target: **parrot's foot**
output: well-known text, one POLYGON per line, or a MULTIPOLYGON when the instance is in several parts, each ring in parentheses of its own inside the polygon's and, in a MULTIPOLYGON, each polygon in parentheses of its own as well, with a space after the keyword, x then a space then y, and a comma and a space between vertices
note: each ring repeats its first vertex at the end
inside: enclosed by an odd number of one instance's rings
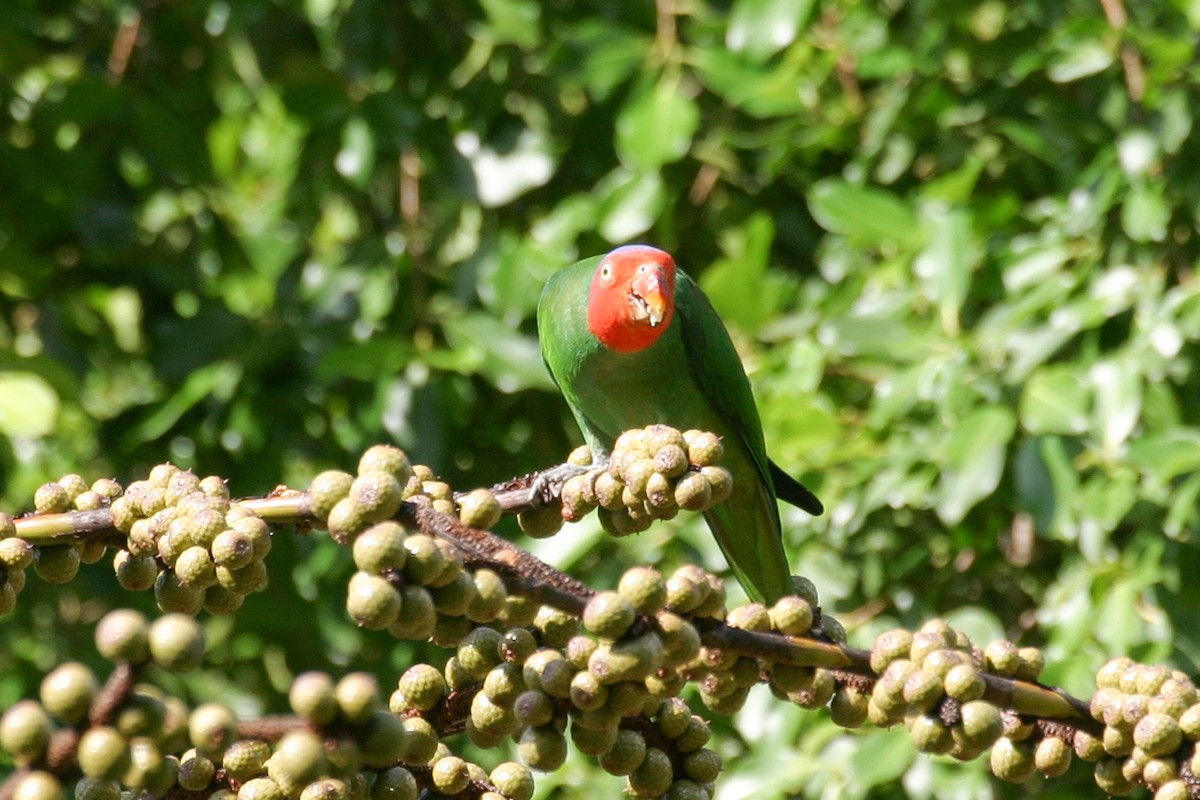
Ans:
POLYGON ((540 472, 534 479, 529 490, 529 503, 536 505, 544 504, 554 501, 557 495, 552 491, 552 487, 559 487, 568 480, 576 476, 607 469, 609 461, 606 459, 602 462, 589 465, 580 465, 568 463, 564 463, 540 472))

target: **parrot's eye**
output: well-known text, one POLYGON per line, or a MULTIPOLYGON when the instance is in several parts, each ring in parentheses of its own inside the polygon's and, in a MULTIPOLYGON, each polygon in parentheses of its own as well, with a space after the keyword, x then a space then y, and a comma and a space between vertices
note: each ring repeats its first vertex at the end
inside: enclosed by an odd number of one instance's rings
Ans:
POLYGON ((639 274, 645 274, 650 271, 651 266, 650 264, 644 263, 639 266, 638 271, 639 274))
POLYGON ((606 281, 612 281, 612 269, 611 265, 606 262, 602 265, 600 274, 602 279, 606 281))

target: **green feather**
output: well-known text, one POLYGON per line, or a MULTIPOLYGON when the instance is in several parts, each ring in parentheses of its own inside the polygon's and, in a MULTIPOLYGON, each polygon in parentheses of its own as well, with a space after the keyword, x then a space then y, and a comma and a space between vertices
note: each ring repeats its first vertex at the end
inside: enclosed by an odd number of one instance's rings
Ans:
MULTIPOLYGON (((727 332, 702 290, 684 272, 676 270, 675 319, 654 345, 637 352, 621 354, 604 347, 587 328, 587 306, 592 276, 602 256, 576 263, 550 277, 538 304, 538 326, 543 358, 570 407, 590 448, 607 456, 616 437, 624 431, 660 422, 682 430, 696 427, 722 436, 726 450, 722 463, 733 473, 733 496, 704 514, 707 522, 740 582, 755 599, 771 602, 790 591, 789 569, 781 541, 781 528, 772 473, 776 469, 767 456, 761 425, 747 377, 727 332)), ((809 509, 821 509, 815 497, 800 487, 810 500, 809 509)))

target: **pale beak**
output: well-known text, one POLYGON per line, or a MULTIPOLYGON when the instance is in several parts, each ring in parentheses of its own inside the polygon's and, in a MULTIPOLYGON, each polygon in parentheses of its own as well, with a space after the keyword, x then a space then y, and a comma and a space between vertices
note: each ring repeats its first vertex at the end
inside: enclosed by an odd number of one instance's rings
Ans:
POLYGON ((631 284, 631 301, 634 320, 648 320, 652 327, 656 327, 663 322, 667 311, 669 286, 665 275, 657 266, 646 272, 637 274, 631 284))

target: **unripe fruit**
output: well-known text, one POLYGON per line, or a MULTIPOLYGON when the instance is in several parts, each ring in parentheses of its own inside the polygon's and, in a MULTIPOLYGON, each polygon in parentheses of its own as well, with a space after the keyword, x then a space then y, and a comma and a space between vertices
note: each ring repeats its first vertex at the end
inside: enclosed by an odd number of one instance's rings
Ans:
POLYGON ((999 737, 1003 729, 1003 723, 1000 711, 994 706, 982 700, 978 700, 964 703, 960 710, 960 727, 967 742, 979 748, 987 747, 999 737))
POLYGON ((633 603, 617 592, 600 592, 592 597, 585 606, 582 618, 584 627, 596 636, 611 640, 617 639, 627 631, 636 618, 637 612, 633 603))
POLYGON ((64 800, 64 794, 59 780, 48 772, 37 770, 27 773, 19 779, 12 791, 11 800, 64 800))
POLYGON ((437 620, 432 598, 427 590, 418 585, 405 585, 401 591, 401 609, 396 621, 388 630, 394 637, 417 640, 427 640, 433 634, 437 620))
POLYGON ((216 583, 216 571, 210 553, 205 547, 197 546, 192 546, 180 553, 174 564, 175 571, 181 583, 195 589, 204 589, 216 583))
POLYGON ((278 783, 270 778, 260 778, 250 779, 242 784, 237 795, 237 800, 285 800, 284 794, 278 783))
POLYGON ((985 663, 988 670, 1002 676, 1015 676, 1021 664, 1021 659, 1017 646, 1012 642, 1005 640, 999 640, 989 643, 984 651, 985 663))
POLYGON ((350 723, 361 724, 373 719, 380 703, 378 682, 374 676, 365 672, 352 672, 342 677, 334 688, 334 695, 340 715, 350 723))
POLYGON ((236 740, 236 719, 231 711, 225 706, 215 703, 207 703, 196 708, 188 718, 188 732, 190 740, 200 753, 209 756, 219 756, 231 744, 236 740))
POLYGON ((553 720, 555 709, 552 701, 549 696, 539 691, 525 691, 517 697, 513 705, 513 712, 517 720, 523 727, 548 725, 553 720))
POLYGON ((545 772, 557 770, 565 761, 567 753, 566 741, 562 733, 551 727, 529 728, 520 736, 519 751, 522 759, 530 768, 545 772))
POLYGON ((655 633, 647 633, 635 638, 615 642, 606 649, 603 645, 589 658, 588 670, 603 683, 608 684, 624 681, 635 681, 642 680, 657 671, 663 664, 663 649, 661 640, 655 633))
POLYGON ((408 555, 405 549, 406 532, 397 522, 386 520, 375 525, 362 532, 355 540, 352 549, 354 562, 360 571, 376 574, 381 574, 388 570, 398 570, 404 567, 408 555))
POLYGON ((466 761, 454 755, 439 759, 434 763, 431 773, 431 777, 435 788, 444 794, 453 795, 463 792, 469 784, 470 776, 466 761))
POLYGON ((905 721, 917 749, 927 753, 941 754, 949 752, 954 742, 949 728, 939 718, 920 713, 914 713, 905 721))
POLYGON ((310 782, 318 777, 324 769, 324 754, 321 739, 314 733, 307 730, 293 730, 285 734, 276 745, 274 754, 268 762, 269 775, 277 781, 281 778, 291 783, 302 784, 310 782))
POLYGON ((629 786, 633 793, 645 797, 659 797, 669 789, 673 779, 673 770, 669 757, 661 750, 652 747, 647 749, 645 757, 640 765, 628 777, 629 786))
POLYGON ((393 767, 379 772, 371 788, 370 800, 417 800, 419 789, 415 779, 410 771, 402 767, 393 767))
POLYGON ((1148 714, 1139 721, 1133 731, 1134 743, 1152 757, 1160 757, 1172 754, 1179 749, 1183 738, 1181 730, 1176 718, 1160 713, 1148 714))
POLYGON ((1047 777, 1056 777, 1066 772, 1071 762, 1071 749, 1064 740, 1053 736, 1042 739, 1035 747, 1034 752, 1035 767, 1047 777))
POLYGON ((730 611, 726 619, 728 625, 742 630, 764 632, 771 630, 772 625, 770 615, 764 604, 752 602, 735 608, 730 611))
POLYGON ((366 519, 373 521, 380 521, 392 517, 399 509, 402 498, 403 486, 393 474, 381 470, 371 469, 358 475, 351 484, 347 498, 359 508, 366 519))
POLYGON ((486 623, 493 622, 503 614, 508 596, 507 589, 501 577, 495 571, 485 568, 476 569, 472 576, 474 591, 467 607, 467 617, 474 622, 486 623))
POLYGON ((67 490, 58 482, 50 482, 40 486, 35 492, 34 498, 35 512, 39 514, 51 514, 65 512, 70 509, 72 499, 67 490))
POLYGON ((222 765, 229 777, 240 782, 245 782, 261 772, 267 759, 270 755, 270 747, 265 741, 251 739, 245 739, 234 742, 223 754, 222 765))
POLYGON ((433 756, 437 748, 438 742, 437 734, 428 721, 418 717, 414 717, 403 720, 403 727, 406 733, 405 749, 401 759, 408 764, 426 764, 433 756))
POLYGON ((75 800, 120 800, 121 792, 121 784, 115 780, 97 779, 85 777, 79 779, 75 786, 74 794, 75 800))
POLYGON ((682 509, 693 511, 699 511, 707 509, 713 502, 713 486, 702 472, 685 473, 676 483, 674 493, 675 502, 682 509))
POLYGON ((376 470, 384 471, 390 474, 403 484, 414 475, 414 469, 406 453, 402 450, 390 445, 379 444, 368 448, 360 458, 357 469, 359 475, 376 470))
POLYGON ((108 780, 120 778, 129 767, 131 761, 128 741, 113 728, 105 726, 94 726, 83 732, 77 747, 77 757, 81 771, 88 777, 108 780))
POLYGON ((611 774, 621 776, 629 775, 641 765, 646 756, 647 748, 645 740, 641 733, 633 730, 619 730, 615 741, 612 746, 607 752, 600 755, 599 762, 602 768, 611 774))
POLYGON ((42 704, 48 712, 69 724, 74 724, 85 718, 90 703, 98 691, 98 683, 92 671, 83 664, 76 662, 67 662, 58 666, 42 680, 39 694, 42 704))
POLYGON ((553 505, 548 505, 519 512, 517 518, 518 524, 523 532, 529 537, 537 539, 548 538, 554 535, 561 529, 563 522, 560 508, 553 505))
POLYGON ((662 573, 650 567, 634 567, 624 573, 619 581, 617 592, 631 604, 637 612, 649 614, 657 613, 664 605, 666 600, 666 584, 662 573))
POLYGON ((830 715, 835 724, 845 728, 858 728, 866 721, 868 708, 869 696, 851 687, 841 687, 835 692, 830 705, 830 715))
POLYGON ((128 661, 135 664, 144 662, 149 656, 149 627, 145 616, 139 612, 129 609, 119 609, 106 614, 98 623, 95 633, 95 640, 98 652, 105 658, 114 661, 128 661))
POLYGON ((178 781, 180 788, 191 791, 200 791, 208 787, 216 773, 216 767, 212 761, 204 756, 197 755, 181 761, 179 765, 178 781))
POLYGON ((481 488, 472 491, 462 497, 459 501, 459 517, 464 524, 478 529, 489 529, 493 527, 500 521, 503 511, 498 501, 493 493, 487 489, 481 488))
POLYGON ((534 778, 530 770, 523 765, 515 762, 503 762, 494 768, 487 779, 507 798, 511 800, 530 800, 535 790, 534 778))
POLYGON ((406 758, 407 748, 412 744, 405 728, 405 722, 389 712, 379 711, 368 715, 366 735, 361 742, 361 756, 363 765, 374 768, 384 768, 401 760, 414 763, 406 758))
POLYGON ((371 630, 381 630, 389 627, 396 621, 401 609, 401 597, 395 588, 385 579, 380 576, 361 571, 355 573, 348 582, 346 605, 347 612, 359 627, 371 630))
POLYGON ((51 720, 41 705, 31 700, 22 700, 9 707, 0 718, 0 748, 9 753, 18 764, 27 764, 40 758, 48 745, 52 731, 51 720))
POLYGON ((113 561, 114 571, 121 587, 130 591, 143 591, 149 589, 153 586, 158 574, 158 567, 154 558, 134 556, 125 550, 118 550, 113 561))
POLYGON ((985 682, 973 664, 960 664, 953 667, 944 675, 944 688, 947 695, 961 702, 967 702, 978 699, 983 696, 986 686, 985 682))
POLYGON ((1036 767, 1031 748, 1026 742, 1015 742, 1006 737, 1002 737, 993 746, 989 761, 993 774, 1000 779, 1015 783, 1021 783, 1030 779, 1034 774, 1036 767))
POLYGON ((440 672, 429 664, 417 664, 405 671, 399 679, 397 691, 403 695, 406 707, 426 711, 432 708, 443 699, 446 689, 445 682, 440 672))
POLYGON ((196 621, 190 617, 180 614, 167 614, 154 622, 150 627, 148 641, 151 656, 155 663, 163 668, 173 672, 184 672, 192 670, 199 666, 203 659, 205 644, 202 629, 196 621))
POLYGON ((40 545, 35 548, 36 553, 35 570, 40 577, 48 583, 57 584, 69 583, 76 576, 81 561, 79 545, 40 545))
POLYGON ((204 596, 203 591, 183 584, 176 573, 172 570, 163 570, 156 579, 154 590, 156 603, 163 611, 188 615, 193 615, 199 612, 203 605, 204 596))
POLYGON ((770 610, 770 621, 774 628, 785 635, 798 636, 806 634, 812 626, 814 617, 812 605, 803 598, 792 595, 781 598, 770 610))
POLYGON ((710 432, 695 430, 689 430, 682 433, 686 444, 688 461, 698 466, 708 466, 718 463, 723 453, 723 448, 720 437, 710 432))
POLYGON ((10 573, 18 572, 27 569, 33 562, 35 553, 33 545, 23 539, 15 537, 15 527, 14 535, 6 538, 0 538, 0 566, 10 573))

